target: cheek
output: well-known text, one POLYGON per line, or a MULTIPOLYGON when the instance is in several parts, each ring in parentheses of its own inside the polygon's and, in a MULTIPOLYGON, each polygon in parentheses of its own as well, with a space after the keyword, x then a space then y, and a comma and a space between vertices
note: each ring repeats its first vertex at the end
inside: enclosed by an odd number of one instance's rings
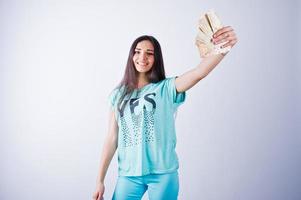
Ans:
POLYGON ((135 54, 132 59, 134 62, 137 58, 137 56, 135 54))
POLYGON ((149 57, 149 61, 152 65, 154 62, 154 57, 150 58, 149 57))

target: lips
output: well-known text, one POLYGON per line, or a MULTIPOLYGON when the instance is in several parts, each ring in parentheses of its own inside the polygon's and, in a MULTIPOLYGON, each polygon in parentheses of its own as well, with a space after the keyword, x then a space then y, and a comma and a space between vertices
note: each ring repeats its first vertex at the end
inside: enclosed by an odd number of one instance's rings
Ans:
POLYGON ((143 66, 147 66, 147 63, 145 63, 137 62, 138 65, 143 66))

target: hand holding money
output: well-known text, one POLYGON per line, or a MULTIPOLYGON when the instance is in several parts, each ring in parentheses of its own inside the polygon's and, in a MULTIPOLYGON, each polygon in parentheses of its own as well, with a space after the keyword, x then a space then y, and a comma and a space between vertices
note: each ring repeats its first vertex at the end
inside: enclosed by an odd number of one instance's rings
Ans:
POLYGON ((198 33, 195 42, 199 50, 200 55, 202 58, 218 54, 225 54, 230 51, 230 50, 236 43, 237 42, 237 38, 233 29, 229 26, 224 27, 219 19, 213 10, 210 10, 203 15, 202 15, 200 19, 199 20, 198 29, 198 33))

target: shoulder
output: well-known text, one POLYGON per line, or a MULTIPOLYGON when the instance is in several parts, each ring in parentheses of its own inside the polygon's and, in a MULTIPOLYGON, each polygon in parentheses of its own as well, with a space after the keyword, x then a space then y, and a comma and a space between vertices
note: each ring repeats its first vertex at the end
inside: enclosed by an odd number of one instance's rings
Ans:
POLYGON ((170 77, 165 77, 167 78, 160 80, 162 81, 160 81, 155 84, 160 84, 164 85, 173 83, 175 80, 177 76, 174 76, 170 77))
POLYGON ((117 87, 112 90, 110 92, 108 96, 109 100, 114 104, 115 104, 115 102, 119 99, 122 94, 122 92, 124 89, 124 87, 117 87))
POLYGON ((175 80, 177 76, 172 76, 170 77, 166 77, 166 78, 162 80, 162 85, 165 87, 169 88, 173 88, 175 85, 175 80))
POLYGON ((115 96, 119 94, 124 90, 124 86, 118 86, 116 87, 112 90, 110 91, 109 96, 115 96))

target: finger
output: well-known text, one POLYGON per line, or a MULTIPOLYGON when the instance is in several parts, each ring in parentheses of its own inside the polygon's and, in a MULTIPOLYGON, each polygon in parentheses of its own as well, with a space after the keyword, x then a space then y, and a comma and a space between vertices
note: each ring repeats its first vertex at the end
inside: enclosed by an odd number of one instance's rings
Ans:
POLYGON ((218 38, 213 38, 212 41, 214 44, 217 44, 232 40, 233 40, 237 37, 235 35, 229 34, 224 34, 224 35, 218 38))
POLYGON ((211 38, 213 39, 211 40, 216 42, 222 39, 225 39, 229 37, 236 37, 235 33, 232 31, 227 31, 229 32, 225 32, 214 38, 211 38))
POLYGON ((233 31, 232 27, 231 26, 227 26, 225 27, 224 27, 216 31, 213 36, 214 38, 217 37, 222 34, 226 32, 233 31))
POLYGON ((98 200, 103 200, 103 195, 99 195, 97 199, 98 200))
POLYGON ((232 40, 225 44, 220 47, 222 48, 226 48, 224 47, 232 46, 230 47, 234 46, 235 43, 236 45, 237 39, 233 40, 232 40))
POLYGON ((225 32, 234 31, 232 27, 230 26, 227 26, 223 27, 219 29, 214 33, 214 37, 218 36, 219 35, 224 33, 225 32))
POLYGON ((98 193, 94 193, 93 198, 92 196, 93 200, 97 200, 98 198, 98 193))
POLYGON ((237 37, 230 36, 229 37, 222 39, 218 40, 214 40, 213 42, 215 45, 218 44, 233 40, 237 39, 235 38, 237 37))

